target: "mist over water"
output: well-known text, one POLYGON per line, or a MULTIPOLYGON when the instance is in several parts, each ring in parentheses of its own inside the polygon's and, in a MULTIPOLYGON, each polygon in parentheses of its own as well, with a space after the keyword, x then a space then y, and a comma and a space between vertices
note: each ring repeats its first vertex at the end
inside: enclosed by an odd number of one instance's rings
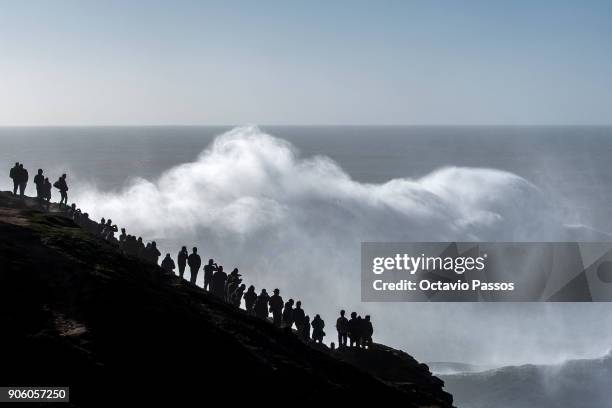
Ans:
POLYGON ((390 178, 365 182, 353 179, 337 162, 326 155, 303 154, 291 143, 252 126, 235 128, 214 138, 199 154, 191 151, 192 159, 166 167, 153 177, 132 177, 123 184, 110 189, 72 171, 71 198, 94 218, 106 217, 146 240, 157 240, 161 250, 175 256, 181 246, 197 246, 203 258, 212 258, 227 268, 239 267, 247 283, 270 290, 278 286, 284 298, 301 299, 308 315, 320 313, 326 322, 326 342, 335 341, 334 323, 340 308, 373 316, 376 340, 406 350, 421 359, 432 361, 463 361, 478 364, 540 363, 561 361, 566 358, 604 355, 612 346, 612 307, 606 304, 466 304, 360 303, 360 242, 365 241, 440 241, 453 240, 516 241, 601 239, 605 236, 589 229, 567 227, 588 219, 576 210, 573 218, 567 219, 569 203, 552 194, 549 186, 543 186, 513 172, 478 166, 451 166, 462 161, 461 157, 409 178, 390 178))

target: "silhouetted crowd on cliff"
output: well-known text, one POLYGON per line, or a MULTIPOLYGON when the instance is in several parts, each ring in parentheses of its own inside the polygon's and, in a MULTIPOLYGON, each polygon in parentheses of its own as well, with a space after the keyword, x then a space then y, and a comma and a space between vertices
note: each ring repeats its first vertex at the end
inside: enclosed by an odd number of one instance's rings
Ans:
MULTIPOLYGON (((37 173, 33 180, 36 187, 36 196, 41 206, 45 206, 48 211, 51 198, 52 186, 58 189, 61 197, 59 203, 61 209, 62 206, 67 207, 67 196, 68 186, 66 180, 66 174, 61 175, 56 182, 52 185, 48 178, 43 173, 43 169, 38 169, 37 173)), ((24 197, 29 178, 29 173, 24 167, 22 163, 17 162, 10 170, 9 176, 13 182, 13 194, 16 195, 19 190, 19 197, 24 197)))
MULTIPOLYGON (((244 299, 245 310, 248 314, 267 320, 272 317, 271 322, 277 327, 288 330, 295 330, 300 338, 317 343, 323 343, 325 323, 318 313, 311 320, 303 308, 300 299, 296 302, 291 298, 285 303, 277 288, 271 296, 263 288, 258 295, 253 284, 247 288, 238 269, 234 268, 228 275, 222 266, 209 259, 207 264, 202 268, 204 273, 202 289, 216 298, 239 308, 244 299)), ((143 239, 126 233, 126 229, 122 228, 118 237, 114 236, 120 231, 111 219, 101 218, 100 223, 90 219, 88 212, 82 212, 75 204, 67 205, 67 177, 64 173, 53 185, 39 168, 34 180, 38 203, 42 209, 49 210, 50 206, 52 186, 59 190, 60 196, 59 208, 78 225, 90 233, 118 246, 122 252, 154 265, 158 265, 161 254, 155 241, 144 243, 143 239)), ((341 310, 336 323, 339 348, 351 347, 368 348, 372 346, 373 327, 369 315, 363 318, 355 312, 351 312, 350 319, 345 318, 345 311, 341 310)), ((184 245, 176 256, 176 265, 169 252, 162 260, 160 266, 166 273, 174 275, 178 263, 178 276, 183 282, 186 269, 189 266, 189 282, 197 286, 197 279, 202 263, 197 247, 193 247, 191 254, 184 245)), ((13 194, 24 197, 28 181, 28 171, 19 162, 10 171, 10 177, 13 181, 13 194)), ((333 341, 330 348, 335 349, 333 341)))

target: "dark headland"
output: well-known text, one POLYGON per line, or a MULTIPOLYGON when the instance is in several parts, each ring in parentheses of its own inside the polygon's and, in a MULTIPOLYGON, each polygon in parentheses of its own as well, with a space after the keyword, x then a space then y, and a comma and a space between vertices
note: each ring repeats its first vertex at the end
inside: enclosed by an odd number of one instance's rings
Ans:
POLYGON ((324 346, 308 344, 289 331, 280 329, 213 297, 199 288, 163 272, 160 268, 123 254, 112 244, 83 230, 53 204, 50 212, 37 211, 34 198, 23 201, 7 192, 0 195, 0 386, 71 386, 71 406, 117 406, 123 403, 164 402, 223 405, 272 404, 279 407, 301 402, 316 403, 369 401, 373 404, 400 402, 402 407, 443 408, 452 407, 452 396, 443 390, 443 382, 408 354, 376 343, 371 350, 351 349, 331 351, 324 346))

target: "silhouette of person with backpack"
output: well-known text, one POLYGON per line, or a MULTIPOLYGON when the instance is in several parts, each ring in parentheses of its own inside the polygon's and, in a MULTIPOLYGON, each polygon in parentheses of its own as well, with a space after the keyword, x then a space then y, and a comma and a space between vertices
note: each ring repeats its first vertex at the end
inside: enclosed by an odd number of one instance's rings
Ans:
POLYGON ((283 300, 279 293, 280 293, 279 288, 274 289, 274 294, 270 297, 269 302, 270 310, 273 316, 273 324, 278 327, 282 326, 281 325, 282 315, 283 304, 284 306, 283 300))
POLYGON ((251 285, 243 296, 245 301, 245 310, 250 314, 254 314, 254 309, 255 303, 257 299, 257 295, 255 291, 255 286, 251 285))
POLYGON ((157 249, 156 242, 154 241, 153 240, 149 248, 148 258, 150 262, 156 265, 158 264, 158 260, 160 255, 161 257, 161 252, 157 249))
POLYGON ((201 259, 199 255, 197 253, 197 247, 193 247, 192 251, 194 251, 188 257, 187 262, 190 268, 190 282, 195 285, 196 283, 197 276, 199 269, 201 265, 201 259))
POLYGON ((342 348, 347 346, 347 335, 349 331, 349 322, 345 315, 345 310, 340 310, 340 316, 337 320, 336 324, 336 328, 338 333, 338 348, 342 348))
POLYGON ((305 317, 305 313, 303 309, 301 307, 301 301, 297 301, 295 309, 293 311, 293 320, 297 329, 298 333, 301 332, 304 322, 305 317))
POLYGON ((61 209, 62 205, 67 206, 67 195, 68 187, 66 181, 66 174, 62 174, 62 176, 54 183, 54 187, 58 189, 59 189, 61 197, 59 205, 61 209))
POLYGON ((14 168, 13 166, 10 170, 9 177, 12 179, 13 183, 13 195, 17 196, 17 192, 19 187, 19 182, 20 178, 19 177, 20 167, 20 163, 16 162, 14 168))
POLYGON ((325 322, 321 319, 320 315, 317 314, 311 323, 313 331, 312 332, 312 337, 315 342, 322 343, 323 341, 323 337, 325 336, 325 332, 323 330, 325 326, 325 322))
POLYGON ((177 256, 178 267, 179 271, 179 277, 184 280, 184 272, 186 267, 187 261, 187 259, 189 255, 186 246, 183 246, 179 252, 177 256))
POLYGON ((204 268, 204 290, 208 291, 212 290, 211 285, 212 280, 215 272, 218 268, 218 266, 214 261, 213 259, 209 259, 208 263, 204 268))
POLYGON ((171 257, 169 253, 167 253, 161 264, 162 269, 171 274, 175 273, 173 272, 175 268, 175 264, 171 257))

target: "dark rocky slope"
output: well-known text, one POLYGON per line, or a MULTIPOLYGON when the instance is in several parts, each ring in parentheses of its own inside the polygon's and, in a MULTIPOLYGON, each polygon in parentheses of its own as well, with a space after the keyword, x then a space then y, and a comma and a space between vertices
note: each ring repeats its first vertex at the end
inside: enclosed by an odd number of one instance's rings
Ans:
POLYGON ((124 255, 113 245, 87 233, 53 208, 52 214, 39 212, 30 198, 24 204, 7 193, 0 193, 0 298, 1 356, 0 385, 70 385, 71 404, 77 406, 106 406, 124 401, 143 403, 166 401, 235 403, 290 403, 294 401, 347 401, 369 398, 381 402, 401 402, 404 407, 451 407, 453 398, 442 389, 442 381, 431 375, 427 367, 403 353, 381 346, 371 351, 332 352, 303 343, 295 336, 214 299, 197 287, 179 282, 178 278, 163 274, 161 269, 124 255))

